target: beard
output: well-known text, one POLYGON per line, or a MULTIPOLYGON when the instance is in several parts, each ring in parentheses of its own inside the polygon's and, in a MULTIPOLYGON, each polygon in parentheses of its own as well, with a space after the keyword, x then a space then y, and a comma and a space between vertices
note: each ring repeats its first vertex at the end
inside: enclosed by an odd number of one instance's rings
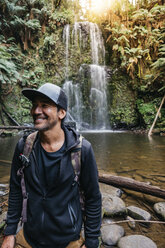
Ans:
POLYGON ((41 121, 41 123, 37 123, 37 119, 34 115, 33 120, 34 118, 34 126, 36 130, 41 131, 47 131, 51 129, 55 126, 57 125, 58 120, 57 118, 53 120, 48 121, 50 120, 49 119, 45 117, 43 119, 43 124, 41 121), (45 122, 46 120, 46 123, 44 123, 45 122))

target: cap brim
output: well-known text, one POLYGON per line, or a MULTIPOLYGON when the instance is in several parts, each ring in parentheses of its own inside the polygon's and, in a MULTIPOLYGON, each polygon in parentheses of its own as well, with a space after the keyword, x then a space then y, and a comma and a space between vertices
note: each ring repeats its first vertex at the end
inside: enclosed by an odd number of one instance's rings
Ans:
POLYGON ((34 101, 35 98, 39 96, 45 97, 51 99, 49 100, 53 100, 46 95, 47 94, 42 93, 37 90, 26 88, 28 89, 23 89, 22 92, 23 95, 31 101, 34 101))

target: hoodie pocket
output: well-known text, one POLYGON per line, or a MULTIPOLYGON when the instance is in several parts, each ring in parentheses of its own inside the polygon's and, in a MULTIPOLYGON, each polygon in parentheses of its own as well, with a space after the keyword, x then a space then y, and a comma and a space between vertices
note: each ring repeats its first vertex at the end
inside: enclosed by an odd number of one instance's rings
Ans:
POLYGON ((77 217, 74 209, 71 203, 68 204, 68 209, 71 222, 74 229, 76 229, 77 217))

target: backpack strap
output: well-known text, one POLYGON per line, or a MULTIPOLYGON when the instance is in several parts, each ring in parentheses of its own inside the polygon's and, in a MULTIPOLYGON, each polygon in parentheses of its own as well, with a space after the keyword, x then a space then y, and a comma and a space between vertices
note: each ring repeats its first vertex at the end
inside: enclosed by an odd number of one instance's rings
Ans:
POLYGON ((83 137, 81 134, 79 139, 80 141, 78 145, 77 145, 75 149, 77 149, 79 150, 74 152, 73 150, 71 153, 71 160, 75 175, 75 177, 74 181, 78 183, 79 185, 79 181, 81 169, 81 153, 82 143, 83 137))
POLYGON ((81 134, 79 140, 80 140, 79 144, 76 147, 77 150, 78 148, 78 151, 72 151, 71 154, 71 162, 74 170, 75 176, 74 181, 72 185, 75 185, 73 184, 78 183, 79 188, 80 200, 81 208, 83 212, 85 209, 85 199, 83 190, 81 188, 80 182, 81 166, 81 152, 83 136, 81 134))
POLYGON ((17 175, 20 176, 21 176, 21 187, 23 200, 22 207, 21 219, 21 223, 27 222, 27 205, 28 195, 26 191, 26 188, 24 176, 24 169, 29 166, 29 157, 32 150, 33 145, 36 138, 38 132, 37 131, 35 132, 30 134, 27 138, 25 142, 24 148, 23 150, 23 154, 20 154, 19 158, 22 164, 22 167, 17 171, 17 175))
POLYGON ((31 133, 27 138, 25 142, 23 153, 23 155, 27 158, 29 158, 31 152, 33 147, 34 142, 38 133, 38 131, 31 133))

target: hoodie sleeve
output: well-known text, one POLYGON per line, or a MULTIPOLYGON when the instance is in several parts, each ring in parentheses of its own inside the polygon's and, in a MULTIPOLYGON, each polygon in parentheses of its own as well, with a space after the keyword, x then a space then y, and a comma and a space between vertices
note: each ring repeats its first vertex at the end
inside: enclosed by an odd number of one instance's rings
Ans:
POLYGON ((6 223, 7 225, 4 232, 5 235, 12 235, 16 234, 17 226, 21 216, 22 204, 22 194, 20 181, 20 177, 18 176, 17 175, 17 171, 20 167, 19 156, 23 149, 20 149, 20 147, 23 147, 23 139, 22 137, 16 146, 12 162, 10 176, 10 189, 8 203, 8 207, 7 218, 6 223))
POLYGON ((93 150, 90 143, 87 140, 83 139, 81 162, 81 174, 80 181, 83 192, 84 190, 85 202, 85 221, 84 225, 85 235, 85 244, 87 248, 97 248, 99 245, 99 241, 101 221, 101 209, 102 205, 101 200, 101 194, 99 189, 98 178, 98 172, 96 163, 93 150))

